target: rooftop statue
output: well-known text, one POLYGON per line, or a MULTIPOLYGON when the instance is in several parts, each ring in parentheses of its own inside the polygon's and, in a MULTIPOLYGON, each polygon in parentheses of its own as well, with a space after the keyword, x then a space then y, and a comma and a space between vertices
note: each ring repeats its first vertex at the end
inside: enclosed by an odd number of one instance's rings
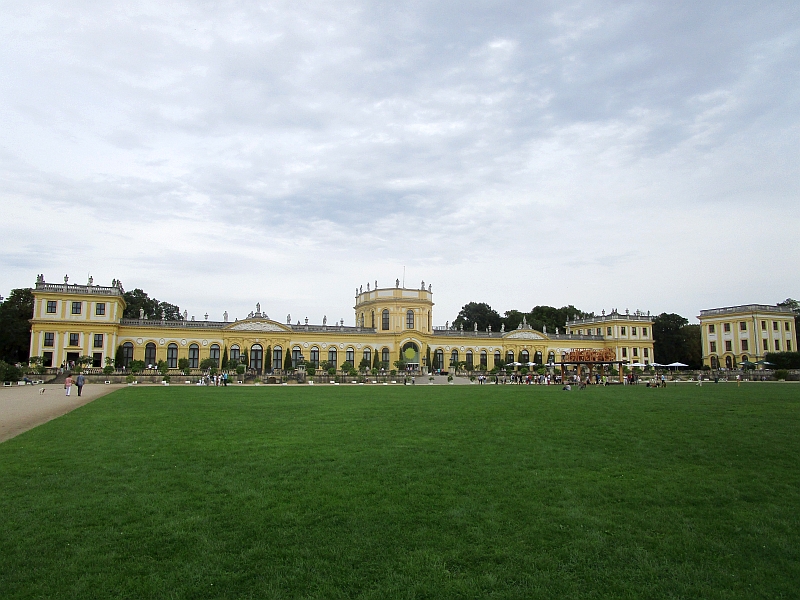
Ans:
POLYGON ((399 278, 397 279, 396 280, 396 288, 399 288, 400 286, 400 282, 399 278))
POLYGON ((327 322, 327 317, 325 314, 323 317, 323 326, 326 326, 327 322))
POLYGON ((68 275, 65 275, 64 278, 64 283, 67 284, 69 279, 68 275))
POLYGON ((144 319, 144 312, 143 308, 140 308, 139 311, 139 319, 144 319))
POLYGON ((226 310, 223 314, 223 318, 224 322, 227 322, 228 320, 228 313, 226 310))

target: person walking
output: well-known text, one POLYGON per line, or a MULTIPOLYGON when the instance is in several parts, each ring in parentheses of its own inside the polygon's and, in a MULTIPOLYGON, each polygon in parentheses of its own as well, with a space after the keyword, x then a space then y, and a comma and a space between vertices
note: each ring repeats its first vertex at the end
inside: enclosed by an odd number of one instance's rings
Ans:
POLYGON ((82 389, 85 383, 85 378, 81 372, 77 377, 75 382, 77 387, 77 393, 78 397, 81 397, 82 389))
POLYGON ((66 377, 64 386, 66 391, 66 396, 70 396, 71 388, 73 384, 73 380, 70 374, 66 377))

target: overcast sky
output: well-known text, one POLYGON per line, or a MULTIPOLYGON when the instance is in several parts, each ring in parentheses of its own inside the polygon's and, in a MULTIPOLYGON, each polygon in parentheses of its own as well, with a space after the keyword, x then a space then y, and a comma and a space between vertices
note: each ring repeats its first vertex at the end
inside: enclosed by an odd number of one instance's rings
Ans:
POLYGON ((272 319, 353 320, 354 288, 376 280, 382 288, 405 276, 406 287, 433 284, 436 325, 453 320, 463 303, 484 300, 500 311, 570 303, 590 312, 613 308, 676 312, 692 319, 704 308, 800 297, 798 226, 800 222, 800 2, 782 2, 465 2, 289 2, 4 2, 0 7, 0 293, 33 285, 39 272, 52 282, 121 281, 197 315, 244 317, 259 302, 272 319))

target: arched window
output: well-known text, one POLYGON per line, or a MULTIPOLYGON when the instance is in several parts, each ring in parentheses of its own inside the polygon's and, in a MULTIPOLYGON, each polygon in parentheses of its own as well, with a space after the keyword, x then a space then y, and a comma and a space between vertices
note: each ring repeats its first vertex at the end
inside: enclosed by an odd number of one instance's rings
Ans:
POLYGON ((283 361, 282 348, 281 346, 275 346, 273 350, 272 365, 272 370, 278 370, 282 369, 283 365, 283 361))
POLYGON ((292 364, 293 368, 297 368, 301 359, 302 354, 300 346, 295 346, 292 350, 292 364))
POLYGON ((353 366, 357 366, 355 365, 354 356, 354 350, 352 347, 348 347, 346 351, 346 356, 345 360, 351 364, 353 366))
POLYGON ((390 354, 388 348, 384 348, 382 349, 381 362, 384 363, 384 368, 388 367, 389 363, 390 354))
POLYGON ((726 368, 728 369, 732 369, 733 367, 733 362, 731 356, 726 356, 725 358, 726 368))
POLYGON ((480 365, 481 369, 485 371, 487 368, 488 363, 488 359, 487 352, 485 351, 481 351, 480 356, 480 365))
POLYGON ((196 344, 191 344, 189 347, 188 360, 189 358, 189 368, 193 369, 197 369, 199 366, 199 346, 196 344))
POLYGON ((500 364, 502 361, 501 357, 501 353, 499 351, 495 351, 494 356, 494 366, 499 369, 500 364))
POLYGON ((748 362, 748 356, 746 355, 742 355, 741 361, 744 362, 748 362))
POLYGON ((154 368, 156 364, 156 345, 151 342, 146 345, 145 350, 145 365, 149 368, 154 368))
POLYGON ((167 362, 168 368, 172 369, 176 369, 178 365, 178 346, 174 343, 169 343, 167 350, 167 362))
POLYGON ((541 351, 537 351, 534 355, 534 360, 532 361, 538 365, 542 365, 542 355, 541 351))
POLYGON ((130 363, 133 359, 133 354, 134 350, 132 342, 125 342, 122 347, 122 352, 123 366, 128 369, 130 363))
POLYGON ((466 363, 468 367, 472 367, 473 365, 473 352, 469 349, 466 353, 466 363))
POLYGON ((548 354, 548 363, 550 364, 554 364, 555 362, 555 353, 552 351, 551 350, 548 354))
POLYGON ((250 367, 260 373, 263 367, 263 347, 259 344, 254 344, 250 350, 250 367))
POLYGON ((339 368, 337 361, 337 351, 335 347, 331 347, 328 352, 328 361, 331 365, 333 367, 337 369, 339 368))
POLYGON ((715 370, 719 368, 719 362, 717 356, 711 356, 710 359, 711 364, 711 368, 715 370))
POLYGON ((508 363, 506 364, 515 362, 514 358, 514 354, 513 351, 509 350, 508 352, 507 350, 506 363, 508 363))
POLYGON ((389 312, 387 308, 382 311, 382 330, 387 331, 389 330, 390 326, 389 316, 389 312))
POLYGON ((218 367, 220 366, 220 347, 216 344, 211 344, 209 352, 209 358, 215 361, 215 366, 218 367))
POLYGON ((437 349, 434 353, 433 361, 435 362, 433 366, 435 370, 440 370, 444 368, 444 364, 443 349, 437 349))
POLYGON ((407 311, 406 320, 406 325, 407 329, 413 329, 414 327, 414 314, 413 310, 409 310, 407 311))
POLYGON ((363 360, 370 365, 371 365, 372 357, 371 349, 367 346, 363 351, 363 360))
POLYGON ((529 354, 528 350, 523 350, 520 355, 522 360, 518 361, 524 364, 530 362, 529 354))
POLYGON ((240 348, 238 345, 234 345, 231 347, 230 354, 230 360, 238 362, 240 358, 240 348))
POLYGON ((450 365, 451 367, 455 367, 459 361, 459 355, 458 350, 453 349, 451 353, 450 365))
POLYGON ((319 361, 320 363, 319 354, 319 348, 315 346, 311 348, 310 355, 310 361, 311 365, 315 368, 319 368, 319 361))

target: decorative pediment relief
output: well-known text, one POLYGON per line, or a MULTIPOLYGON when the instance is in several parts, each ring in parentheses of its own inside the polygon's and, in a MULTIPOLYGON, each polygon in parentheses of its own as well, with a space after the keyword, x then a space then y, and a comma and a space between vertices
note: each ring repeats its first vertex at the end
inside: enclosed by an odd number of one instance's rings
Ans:
POLYGON ((274 332, 284 332, 291 331, 289 328, 272 321, 255 321, 247 320, 245 321, 237 322, 228 328, 229 330, 238 331, 274 332))
POLYGON ((521 339, 540 340, 544 340, 548 338, 546 338, 538 333, 530 330, 515 330, 504 336, 504 339, 521 339))

